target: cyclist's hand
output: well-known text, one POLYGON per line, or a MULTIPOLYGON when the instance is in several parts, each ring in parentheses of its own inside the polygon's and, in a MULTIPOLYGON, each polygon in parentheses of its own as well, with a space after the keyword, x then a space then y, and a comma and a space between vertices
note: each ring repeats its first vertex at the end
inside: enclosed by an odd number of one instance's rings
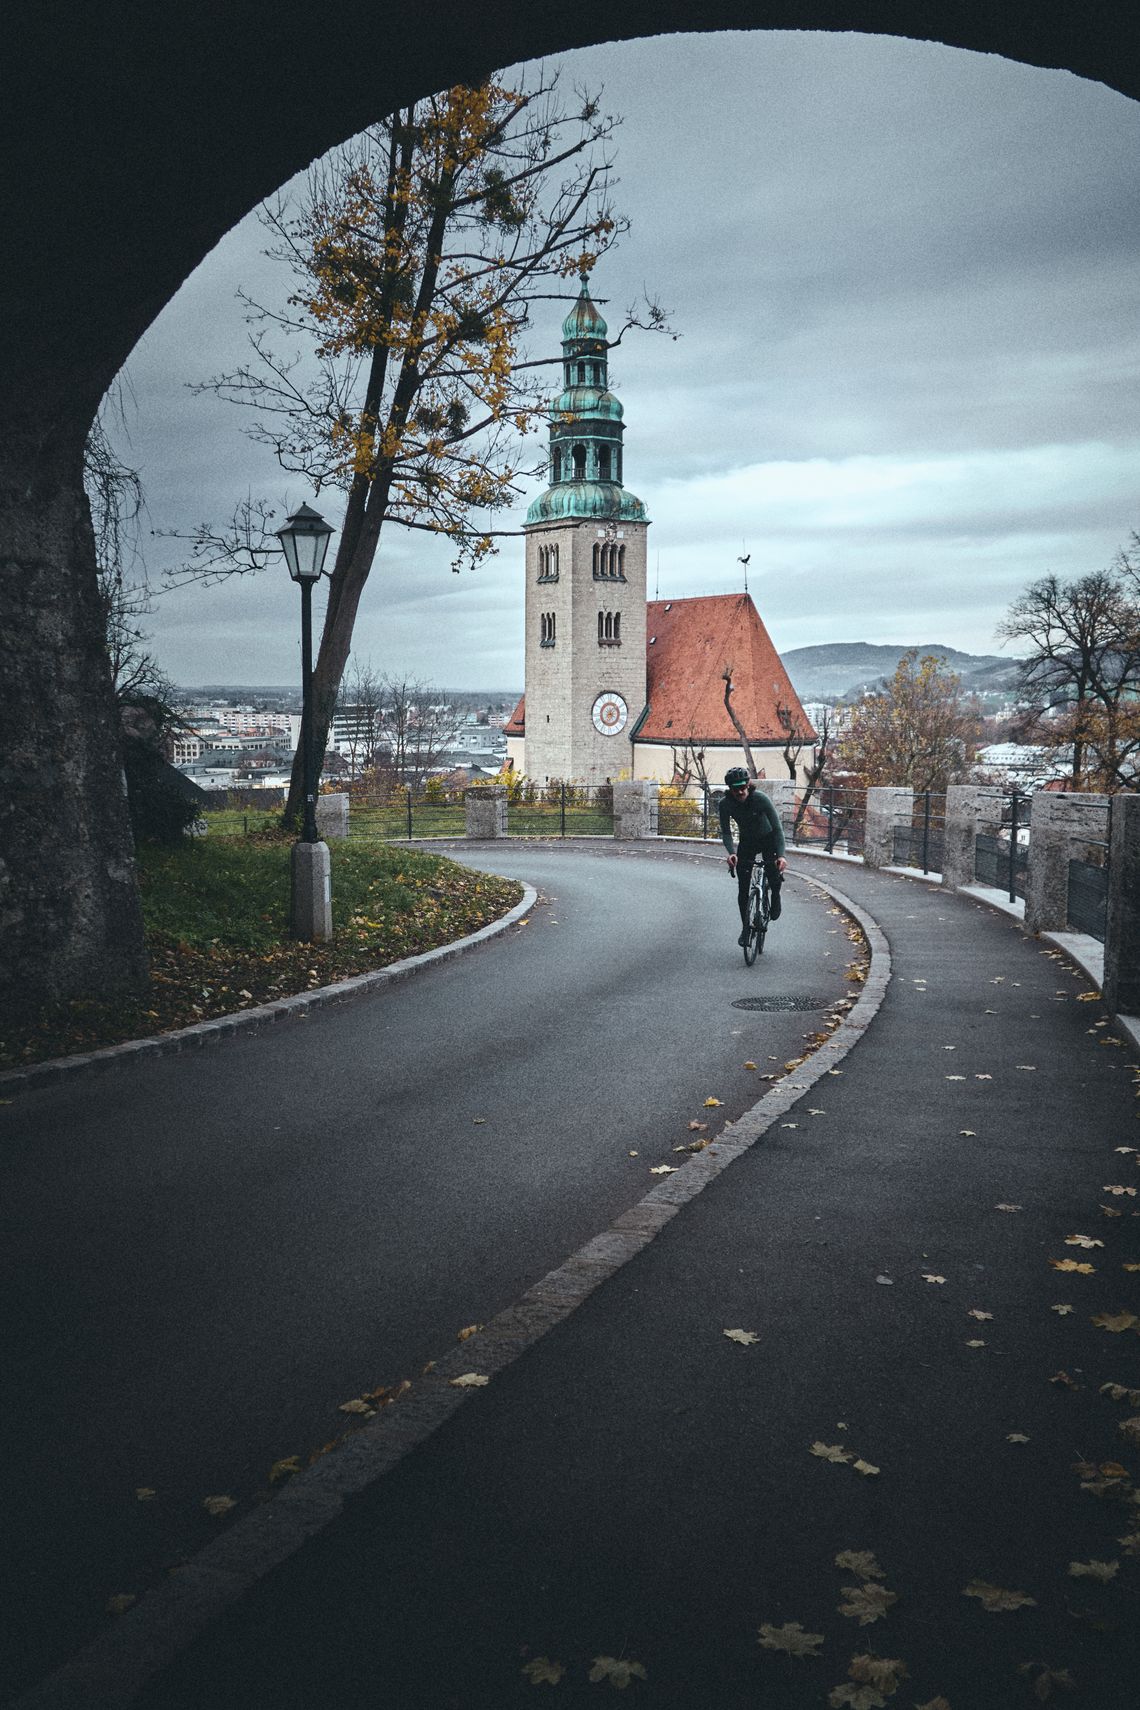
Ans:
POLYGON ((777 860, 777 866, 778 870, 781 874, 785 872, 787 868, 787 860, 783 857, 779 857, 777 860))
POLYGON ((727 864, 729 869, 730 875, 735 876, 737 868, 737 858, 736 854, 732 854, 727 857, 727 864))

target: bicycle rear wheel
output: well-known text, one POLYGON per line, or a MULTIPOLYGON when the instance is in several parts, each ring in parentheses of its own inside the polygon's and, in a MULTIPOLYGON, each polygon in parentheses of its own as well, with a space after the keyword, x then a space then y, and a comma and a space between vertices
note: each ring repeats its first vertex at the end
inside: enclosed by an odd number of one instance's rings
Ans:
POLYGON ((762 953, 770 918, 771 894, 766 872, 761 869, 761 878, 754 890, 753 932, 756 946, 755 955, 762 953))

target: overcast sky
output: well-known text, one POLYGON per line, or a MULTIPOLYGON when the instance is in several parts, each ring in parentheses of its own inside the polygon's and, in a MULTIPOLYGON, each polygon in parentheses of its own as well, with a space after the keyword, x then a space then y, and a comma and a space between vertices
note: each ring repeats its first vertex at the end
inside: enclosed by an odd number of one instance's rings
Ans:
MULTIPOLYGON (((625 405, 625 482, 649 508, 650 593, 679 597, 739 588, 738 554, 750 552, 749 587, 779 650, 838 640, 935 644, 993 653, 995 623, 1026 582, 1050 570, 1067 577, 1103 567, 1140 521, 1140 206, 1140 104, 1070 75, 892 38, 761 32, 665 38, 591 49, 562 59, 564 80, 605 86, 604 108, 619 114, 617 202, 633 229, 593 277, 611 319, 646 286, 670 309, 678 341, 642 335, 614 354, 610 381, 625 405)), ((266 236, 251 214, 202 264, 129 359, 120 446, 143 475, 150 528, 221 524, 247 490, 284 511, 313 495, 241 434, 242 412, 186 389, 243 359, 246 333, 237 287, 281 300, 287 279, 260 255, 266 236)), ((424 535, 386 530, 358 618, 356 651, 378 668, 456 688, 522 688, 522 540, 503 542, 497 559, 459 577, 424 535)), ((148 624, 160 663, 181 684, 294 682, 299 673, 297 593, 282 568, 220 587, 163 593, 148 624)), ((169 540, 144 540, 152 583, 178 550, 169 540)), ((557 352, 560 310, 532 342, 535 355, 557 352)), ((340 522, 337 495, 318 501, 331 523, 340 522)))

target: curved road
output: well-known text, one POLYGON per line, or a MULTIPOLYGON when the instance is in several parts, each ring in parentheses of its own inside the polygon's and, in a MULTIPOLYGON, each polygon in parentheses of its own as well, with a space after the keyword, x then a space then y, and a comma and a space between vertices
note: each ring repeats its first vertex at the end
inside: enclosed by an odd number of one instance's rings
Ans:
POLYGON ((799 1053, 819 1014, 741 1011, 732 1000, 763 993, 817 996, 821 1010, 845 995, 850 946, 825 896, 794 876, 764 958, 748 971, 735 944, 735 900, 722 862, 704 852, 598 844, 448 851, 471 863, 528 879, 541 894, 525 925, 377 995, 202 1052, 147 1061, 24 1094, 0 1111, 9 1395, 1 1497, 8 1522, 3 1601, 19 1650, 0 1678, 0 1696, 34 1681, 97 1630, 109 1595, 140 1592, 216 1532, 202 1500, 224 1494, 244 1506, 265 1492, 272 1463, 317 1449, 351 1424, 340 1403, 409 1377, 451 1346, 460 1327, 488 1319, 643 1195, 698 1118, 715 1130, 761 1096, 759 1076, 799 1053))

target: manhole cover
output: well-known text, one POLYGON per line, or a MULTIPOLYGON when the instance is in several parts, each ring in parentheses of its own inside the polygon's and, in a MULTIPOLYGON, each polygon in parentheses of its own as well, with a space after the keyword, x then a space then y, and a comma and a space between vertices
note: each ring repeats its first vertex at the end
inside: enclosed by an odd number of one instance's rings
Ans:
POLYGON ((732 1007, 750 1011, 778 1012, 795 1011, 812 1011, 831 1008, 836 1000, 817 996, 803 995, 767 995, 769 996, 749 997, 733 1000, 732 1007))

